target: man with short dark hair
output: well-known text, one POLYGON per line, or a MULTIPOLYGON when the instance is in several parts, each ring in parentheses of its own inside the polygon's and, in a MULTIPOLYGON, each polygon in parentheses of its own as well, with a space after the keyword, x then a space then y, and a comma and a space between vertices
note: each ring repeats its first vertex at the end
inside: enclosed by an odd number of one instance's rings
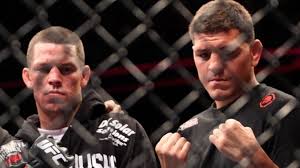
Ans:
MULTIPOLYGON (((83 96, 83 90, 87 85, 90 79, 91 72, 89 66, 84 64, 85 58, 83 45, 78 35, 68 29, 57 26, 52 26, 37 33, 32 39, 29 44, 27 54, 27 61, 28 67, 24 68, 22 74, 23 80, 27 87, 33 90, 38 115, 32 115, 25 121, 20 129, 15 136, 15 138, 22 141, 29 150, 29 153, 25 160, 28 164, 25 166, 40 167, 57 167, 89 168, 94 167, 117 168, 156 167, 156 161, 152 146, 142 126, 134 119, 123 113, 107 113, 105 109, 114 110, 109 107, 105 107, 100 94, 92 87, 85 91, 83 96), (43 161, 44 165, 36 162, 37 159, 43 161)), ((13 144, 18 152, 18 145, 13 144)))
POLYGON ((286 167, 295 160, 294 152, 300 145, 300 139, 296 132, 299 127, 300 116, 296 106, 298 101, 292 96, 258 82, 255 76, 254 68, 261 58, 263 47, 261 43, 254 35, 254 29, 251 17, 247 10, 240 4, 232 0, 214 0, 205 4, 198 10, 189 26, 189 33, 193 43, 193 52, 195 65, 201 82, 214 102, 208 109, 200 113, 180 126, 177 133, 169 133, 162 137, 156 146, 156 152, 163 168, 191 167, 216 168, 231 168, 239 165, 243 167, 263 168, 286 167), (282 107, 292 109, 282 114, 282 107), (264 137, 260 137, 260 143, 257 137, 263 133, 264 137))

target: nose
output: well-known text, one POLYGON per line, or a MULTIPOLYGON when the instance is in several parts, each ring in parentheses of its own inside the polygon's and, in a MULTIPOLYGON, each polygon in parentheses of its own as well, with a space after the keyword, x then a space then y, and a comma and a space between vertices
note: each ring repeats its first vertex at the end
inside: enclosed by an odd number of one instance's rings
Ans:
POLYGON ((224 70, 225 64, 224 60, 222 60, 221 56, 219 54, 212 52, 211 54, 209 66, 208 67, 209 71, 213 72, 214 74, 215 75, 222 74, 224 70))
POLYGON ((48 77, 48 83, 51 85, 56 88, 61 86, 62 84, 62 75, 58 68, 55 65, 54 68, 53 66, 49 72, 48 77))

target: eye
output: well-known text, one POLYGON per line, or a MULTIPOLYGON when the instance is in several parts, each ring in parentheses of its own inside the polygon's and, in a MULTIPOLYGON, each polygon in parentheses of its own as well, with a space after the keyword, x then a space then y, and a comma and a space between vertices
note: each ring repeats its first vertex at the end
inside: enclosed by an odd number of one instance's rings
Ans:
POLYGON ((204 51, 196 52, 196 56, 199 57, 204 60, 208 60, 209 59, 211 55, 211 51, 206 50, 202 50, 204 51))
POLYGON ((51 68, 51 66, 49 65, 39 65, 41 66, 34 67, 33 70, 37 72, 46 74, 50 72, 51 68))
POLYGON ((61 74, 66 75, 68 75, 76 71, 77 69, 75 66, 71 65, 62 65, 58 67, 58 68, 61 73, 61 74))
POLYGON ((223 49, 220 51, 222 56, 223 60, 228 60, 232 59, 236 57, 240 54, 241 51, 240 48, 236 48, 236 49, 232 51, 227 49, 223 49))

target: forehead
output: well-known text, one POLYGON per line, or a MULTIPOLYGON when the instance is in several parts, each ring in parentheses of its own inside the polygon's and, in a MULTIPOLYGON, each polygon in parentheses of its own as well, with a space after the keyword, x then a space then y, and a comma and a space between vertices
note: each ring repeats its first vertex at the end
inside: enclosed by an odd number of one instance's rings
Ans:
POLYGON ((233 45, 238 42, 239 35, 240 35, 239 31, 235 29, 231 29, 231 30, 225 32, 213 33, 202 33, 194 34, 193 39, 194 39, 193 43, 194 41, 193 49, 204 49, 212 47, 220 48, 221 47, 225 47, 231 44, 233 45))
POLYGON ((76 52, 76 48, 75 45, 67 44, 63 44, 47 43, 39 42, 34 45, 33 50, 32 60, 32 64, 39 63, 62 63, 66 61, 70 61, 79 62, 79 59, 76 52))

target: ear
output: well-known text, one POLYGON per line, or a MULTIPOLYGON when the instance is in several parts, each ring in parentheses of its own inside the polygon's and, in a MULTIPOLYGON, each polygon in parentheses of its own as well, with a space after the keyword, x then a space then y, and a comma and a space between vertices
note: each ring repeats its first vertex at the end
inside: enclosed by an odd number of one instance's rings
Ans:
POLYGON ((195 48, 194 44, 193 43, 192 48, 193 52, 195 48))
POLYGON ((22 73, 22 77, 24 82, 27 87, 28 88, 32 89, 32 81, 30 76, 30 72, 29 68, 23 68, 22 73))
POLYGON ((91 72, 90 67, 87 65, 85 65, 82 71, 82 72, 81 87, 84 88, 87 84, 90 78, 91 72))
POLYGON ((261 42, 259 42, 261 41, 257 39, 255 40, 254 40, 251 46, 252 62, 252 66, 254 67, 258 65, 256 64, 258 64, 262 54, 263 48, 263 46, 261 42))

